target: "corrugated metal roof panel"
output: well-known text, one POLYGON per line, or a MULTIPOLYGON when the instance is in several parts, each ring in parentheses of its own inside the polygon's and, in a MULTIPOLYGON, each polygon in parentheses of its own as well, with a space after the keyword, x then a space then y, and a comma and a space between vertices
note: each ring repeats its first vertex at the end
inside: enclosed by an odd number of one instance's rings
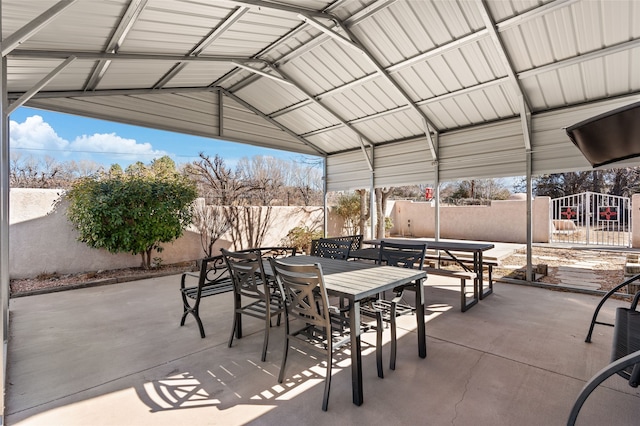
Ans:
POLYGON ((290 106, 304 101, 308 99, 300 90, 293 86, 266 78, 260 78, 251 84, 235 92, 236 95, 266 114, 270 114, 285 109, 290 106))
POLYGON ((441 135, 439 154, 440 179, 444 181, 460 179, 518 176, 526 174, 526 159, 520 119, 514 119, 488 125, 478 126, 472 129, 451 132, 441 135))
POLYGON ((350 129, 344 126, 338 126, 326 131, 315 133, 306 136, 305 139, 327 152, 333 153, 356 149, 360 148, 361 144, 357 135, 350 129))
POLYGON ((131 89, 138 88, 152 88, 155 83, 168 71, 173 64, 170 64, 165 61, 156 61, 152 62, 146 61, 124 61, 114 62, 110 65, 109 70, 100 82, 99 89, 106 90, 110 89, 127 88, 131 89))
MULTIPOLYGON (((79 1, 68 8, 57 18, 22 42, 20 47, 22 49, 83 51, 101 51, 105 45, 105 41, 111 34, 126 6, 126 1, 112 1, 88 2, 79 1)), ((21 2, 31 10, 19 12, 34 19, 40 14, 46 11, 49 7, 54 5, 57 1, 21 2)), ((6 33, 5 23, 7 19, 4 8, 8 2, 2 0, 3 12, 3 37, 13 33, 6 33)), ((15 28, 10 23, 8 28, 15 28)), ((9 10, 13 9, 10 5, 9 10)))
POLYGON ((327 158, 326 164, 327 168, 326 185, 328 191, 345 191, 371 187, 371 172, 368 167, 367 162, 362 152, 355 151, 352 152, 334 155, 327 158))
POLYGON ((411 110, 405 109, 393 114, 387 114, 375 119, 369 119, 353 124, 356 129, 357 129, 371 141, 375 143, 380 143, 390 140, 411 138, 417 135, 425 134, 426 130, 417 113, 411 110))
POLYGON ((231 71, 235 66, 228 62, 189 62, 182 71, 168 81, 163 87, 200 87, 207 86, 211 84, 222 76, 231 71))
POLYGON ((345 120, 349 121, 389 111, 408 104, 389 83, 383 79, 379 78, 361 85, 352 89, 342 91, 332 96, 327 96, 323 98, 323 104, 325 104, 332 110, 340 111, 345 120))
MULTIPOLYGON (((499 129, 521 113, 521 99, 529 103, 534 123, 538 114, 548 109, 594 102, 611 97, 640 93, 640 12, 640 5, 633 0, 605 1, 487 0, 483 2, 401 1, 258 1, 149 0, 139 16, 126 26, 129 1, 107 0, 99 2, 77 1, 47 25, 15 44, 17 50, 7 53, 9 97, 12 101, 34 86, 69 55, 76 54, 80 58, 49 83, 30 103, 58 110, 84 112, 120 121, 130 121, 210 135, 218 121, 228 122, 231 137, 284 149, 309 150, 300 137, 333 155, 360 148, 360 143, 387 146, 424 134, 424 117, 445 141, 441 168, 446 177, 469 174, 460 154, 482 159, 481 175, 495 169, 497 174, 520 169, 519 147, 508 145, 517 139, 516 134, 493 143, 480 125, 491 121, 499 129), (210 84, 217 84, 246 105, 221 111, 229 116, 218 117, 217 105, 199 102, 193 88, 202 90, 202 97, 212 97, 210 84), (157 92, 158 97, 139 94, 154 86, 183 58, 197 51, 201 57, 227 55, 225 62, 189 62, 157 92), (298 14, 306 14, 345 37, 336 19, 350 30, 370 56, 326 34, 298 14), (280 72, 300 89, 231 64, 230 58, 242 58, 259 72, 280 72), (476 139, 467 150, 447 144, 459 128, 476 139), (485 27, 484 6, 495 25, 505 52, 485 27), (178 101, 183 111, 165 106, 166 99, 178 101), (514 67, 515 79, 505 65, 505 54, 514 67), (383 76, 371 59, 379 62, 389 76, 383 76), (504 149, 504 156, 492 156, 495 146, 504 149), (123 96, 113 97, 106 89, 118 90, 123 96), (109 67, 100 66, 100 58, 111 60, 109 67), (149 109, 149 115, 134 113, 142 107, 149 109), (209 35, 216 35, 205 48, 202 44, 209 35), (119 46, 119 53, 110 57, 108 52, 119 46), (320 14, 326 7, 334 16, 320 14), (148 55, 163 55, 165 61, 148 55)), ((65 4, 52 1, 2 0, 4 49, 11 50, 11 35, 52 6, 65 4)), ((538 154, 536 168, 543 169, 560 164, 551 157, 538 154)))
POLYGON ((340 125, 339 121, 329 114, 320 106, 313 103, 311 103, 301 108, 298 108, 286 114, 279 115, 276 120, 292 130, 296 133, 305 135, 320 130, 340 125))
POLYGON ((191 109, 184 108, 184 99, 179 95, 127 96, 111 96, 72 98, 67 98, 63 100, 41 99, 30 100, 27 105, 36 108, 51 109, 52 106, 59 104, 60 108, 55 109, 63 112, 146 127, 151 127, 188 134, 209 137, 215 137, 218 133, 217 122, 213 121, 208 114, 204 113, 205 108, 203 103, 211 110, 217 109, 216 104, 217 97, 212 94, 208 102, 202 99, 188 102, 192 107, 191 109))
POLYGON ((375 182, 375 187, 385 187, 409 185, 420 183, 434 182, 435 178, 435 169, 432 163, 432 159, 426 139, 423 138, 410 141, 386 145, 378 147, 374 150, 375 182))

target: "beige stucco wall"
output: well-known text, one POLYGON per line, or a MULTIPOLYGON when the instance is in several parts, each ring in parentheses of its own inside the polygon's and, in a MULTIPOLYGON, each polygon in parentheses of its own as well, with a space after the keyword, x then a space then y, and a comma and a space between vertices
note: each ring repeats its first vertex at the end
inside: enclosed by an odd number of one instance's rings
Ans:
MULTIPOLYGON (((440 206, 440 238, 504 242, 526 243, 526 200, 506 200, 504 201, 493 201, 490 206, 440 206)), ((394 225, 391 231, 393 235, 421 237, 435 237, 435 204, 431 202, 423 202, 403 201, 397 200, 394 204, 391 215, 394 225)), ((538 197, 533 200, 532 212, 533 220, 533 242, 549 242, 549 215, 550 197, 538 197)))
MULTIPOLYGON (((43 273, 57 273, 62 274, 141 266, 141 259, 139 255, 121 254, 112 254, 104 250, 93 249, 77 241, 77 234, 67 219, 64 206, 54 211, 52 207, 55 201, 59 196, 60 190, 38 189, 14 189, 10 189, 10 244, 9 265, 11 278, 33 277, 43 273)), ((264 246, 281 244, 281 240, 291 228, 306 225, 314 227, 322 224, 322 207, 273 207, 267 233, 263 241, 264 246)), ((163 244, 164 251, 153 255, 161 258, 164 264, 169 264, 198 259, 204 256, 198 232, 186 231, 182 237, 172 243, 163 244)), ((234 247, 229 235, 225 235, 214 247, 214 253, 218 252, 220 247, 234 247)))

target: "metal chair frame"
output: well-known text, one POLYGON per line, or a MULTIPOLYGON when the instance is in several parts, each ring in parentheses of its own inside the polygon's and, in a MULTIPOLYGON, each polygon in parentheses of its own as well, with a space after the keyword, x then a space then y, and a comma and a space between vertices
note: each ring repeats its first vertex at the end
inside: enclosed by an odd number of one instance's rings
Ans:
POLYGON ((336 350, 350 342, 349 329, 349 320, 338 310, 330 306, 321 266, 317 264, 301 265, 287 265, 275 259, 269 259, 278 285, 283 293, 285 301, 285 334, 283 356, 278 382, 283 383, 289 349, 292 340, 325 355, 326 368, 325 383, 322 406, 322 411, 327 411, 331 380, 333 354, 336 350))
MULTIPOLYGON (((412 286, 394 287, 395 296, 390 301, 380 297, 365 302, 360 310, 362 314, 371 317, 375 316, 378 335, 377 345, 381 345, 381 335, 384 322, 389 323, 391 330, 391 340, 390 369, 395 371, 397 351, 397 317, 413 313, 416 308, 401 303, 405 289, 412 286)), ((427 243, 415 244, 409 243, 405 244, 387 242, 383 240, 380 244, 377 264, 423 270, 427 243)), ((381 349, 377 347, 376 356, 380 372, 382 362, 381 349)))
POLYGON ((180 289, 183 306, 183 314, 180 322, 180 326, 184 326, 186 318, 189 314, 193 315, 197 323, 201 337, 205 338, 205 331, 199 313, 199 309, 202 298, 232 291, 233 287, 232 279, 228 273, 227 266, 222 256, 217 256, 204 258, 199 261, 200 266, 200 270, 198 274, 187 272, 182 274, 180 284, 180 289), (193 280, 194 278, 198 280, 197 285, 191 286, 187 285, 188 280, 193 280))
POLYGON ((239 340, 242 336, 242 315, 247 315, 265 321, 263 347, 261 360, 265 362, 268 345, 271 320, 275 315, 279 318, 277 322, 279 326, 281 316, 284 312, 284 305, 280 291, 270 286, 265 274, 262 257, 259 250, 253 250, 241 252, 234 252, 224 249, 220 249, 226 262, 234 284, 234 318, 228 347, 232 346, 234 334, 239 340))

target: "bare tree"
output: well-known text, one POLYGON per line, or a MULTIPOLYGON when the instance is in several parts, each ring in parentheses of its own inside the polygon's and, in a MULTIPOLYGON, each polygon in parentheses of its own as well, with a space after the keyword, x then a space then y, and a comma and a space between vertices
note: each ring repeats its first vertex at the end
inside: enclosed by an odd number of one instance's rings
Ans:
POLYGON ((281 199, 279 193, 285 185, 285 170, 289 168, 289 164, 283 160, 272 157, 262 156, 255 156, 250 159, 246 158, 242 158, 238 164, 238 169, 241 179, 252 189, 246 194, 250 205, 271 205, 273 200, 281 199))
POLYGON ((219 206, 206 205, 202 199, 202 202, 196 202, 194 209, 193 223, 200 233, 201 244, 205 254, 208 257, 212 256, 213 247, 218 240, 232 228, 233 224, 231 221, 232 215, 225 211, 225 207, 219 206))
POLYGON ((54 159, 48 156, 42 159, 37 159, 32 156, 25 157, 18 153, 12 153, 10 160, 10 187, 33 188, 66 188, 70 184, 69 179, 65 178, 63 174, 63 167, 54 159))
POLYGON ((239 171, 234 171, 230 168, 226 166, 224 161, 217 153, 213 159, 203 153, 199 154, 200 159, 186 166, 185 171, 190 176, 195 179, 207 201, 207 203, 228 206, 237 204, 242 194, 251 189, 248 184, 241 179, 241 175, 239 171))
POLYGON ((231 229, 231 237, 237 249, 241 249, 261 246, 269 229, 273 225, 272 206, 264 206, 260 207, 252 206, 229 206, 228 213, 233 225, 231 229))
POLYGON ((322 194, 322 178, 320 170, 314 165, 302 163, 294 163, 292 169, 292 174, 291 179, 292 185, 297 191, 300 196, 303 205, 306 206, 312 205, 313 203, 322 204, 321 196, 322 194))

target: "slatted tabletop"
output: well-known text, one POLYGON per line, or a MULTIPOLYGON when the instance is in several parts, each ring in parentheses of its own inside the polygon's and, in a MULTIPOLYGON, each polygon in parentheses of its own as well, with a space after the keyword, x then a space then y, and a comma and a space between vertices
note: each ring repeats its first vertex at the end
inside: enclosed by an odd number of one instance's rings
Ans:
POLYGON ((425 271, 387 266, 381 266, 369 263, 340 260, 310 256, 294 256, 278 260, 293 265, 312 264, 319 263, 322 269, 326 287, 328 292, 342 295, 351 300, 357 301, 404 284, 408 284, 426 277, 425 271))

